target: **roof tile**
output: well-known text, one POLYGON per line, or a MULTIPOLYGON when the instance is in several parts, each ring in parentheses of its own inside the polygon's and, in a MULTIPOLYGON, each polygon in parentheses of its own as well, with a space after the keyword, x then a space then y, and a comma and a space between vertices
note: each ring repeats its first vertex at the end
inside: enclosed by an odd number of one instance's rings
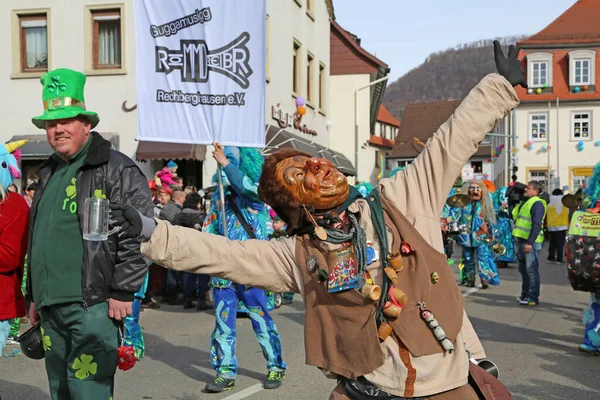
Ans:
MULTIPOLYGON (((454 100, 450 101, 427 103, 419 103, 407 104, 404 109, 401 124, 395 142, 390 158, 413 158, 419 155, 423 149, 423 144, 427 142, 444 122, 450 118, 456 109, 461 104, 462 100, 454 100)), ((491 150, 489 146, 481 146, 474 155, 491 155, 491 150)))
POLYGON ((541 31, 519 42, 519 46, 525 45, 556 44, 591 43, 600 43, 600 1, 596 0, 579 0, 572 6, 541 31))
POLYGON ((380 122, 385 124, 392 125, 396 127, 400 127, 400 121, 391 115, 391 114, 383 104, 381 104, 378 113, 377 118, 377 122, 380 122))

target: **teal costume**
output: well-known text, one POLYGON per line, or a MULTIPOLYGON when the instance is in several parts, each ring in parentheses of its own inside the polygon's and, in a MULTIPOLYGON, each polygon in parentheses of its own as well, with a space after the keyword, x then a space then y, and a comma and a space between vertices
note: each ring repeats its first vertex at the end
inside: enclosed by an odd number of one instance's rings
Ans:
POLYGON ((506 251, 503 255, 496 256, 495 261, 503 263, 515 263, 517 262, 513 236, 512 235, 513 224, 508 211, 508 206, 506 206, 506 210, 502 205, 503 203, 507 204, 508 200, 506 196, 507 187, 502 187, 492 194, 492 196, 494 203, 494 208, 496 211, 496 226, 497 232, 496 243, 500 243, 505 247, 506 251))
MULTIPOLYGON (((235 351, 236 345, 236 315, 239 302, 243 303, 252 322, 252 326, 265 358, 268 372, 284 372, 287 367, 282 357, 280 338, 275 324, 268 311, 266 292, 261 289, 244 286, 221 278, 211 277, 210 284, 215 302, 216 325, 211 337, 211 360, 219 378, 235 379, 238 367, 235 351)), ((271 219, 266 206, 259 200, 257 190, 263 160, 258 150, 247 148, 225 147, 224 151, 230 163, 223 170, 223 180, 226 202, 225 210, 227 223, 227 237, 232 240, 246 240, 250 238, 230 204, 234 202, 241 215, 252 229, 256 239, 267 240, 272 231, 271 219)), ((222 219, 220 209, 220 192, 214 194, 210 211, 205 223, 204 232, 223 235, 222 219)))
POLYGON ((496 265, 490 249, 491 245, 484 241, 485 237, 476 235, 485 222, 487 223, 489 232, 494 232, 494 226, 492 221, 484 221, 482 216, 481 201, 471 203, 462 209, 459 219, 459 223, 468 225, 468 232, 459 234, 458 244, 462 247, 463 251, 461 263, 463 266, 460 277, 460 283, 470 286, 474 286, 477 272, 481 279, 484 287, 489 284, 494 285, 500 285, 499 277, 496 265))

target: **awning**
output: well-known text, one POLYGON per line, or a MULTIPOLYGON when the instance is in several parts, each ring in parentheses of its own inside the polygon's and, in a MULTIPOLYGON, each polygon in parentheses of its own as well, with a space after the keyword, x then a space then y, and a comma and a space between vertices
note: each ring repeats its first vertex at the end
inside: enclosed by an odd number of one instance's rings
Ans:
MULTIPOLYGON (((54 153, 47 140, 47 136, 44 134, 38 134, 34 135, 15 135, 6 143, 21 140, 28 140, 30 141, 20 148, 23 160, 42 160, 47 158, 54 153)), ((101 136, 105 139, 111 142, 112 147, 116 150, 119 150, 119 133, 101 132, 101 136)))
POLYGON ((202 161, 205 159, 206 145, 192 144, 172 143, 144 141, 138 141, 138 145, 136 153, 136 158, 138 161, 179 159, 180 160, 191 160, 202 161))
POLYGON ((341 172, 346 175, 355 175, 356 171, 351 161, 342 154, 331 149, 315 143, 307 139, 298 136, 286 130, 275 126, 269 125, 267 132, 266 141, 267 147, 262 151, 263 155, 267 156, 271 154, 275 151, 282 148, 291 148, 305 152, 314 156, 324 158, 328 160, 341 172))
POLYGON ((356 170, 352 162, 346 157, 341 153, 331 150, 329 150, 333 153, 333 157, 335 161, 334 165, 335 165, 338 170, 346 175, 356 176, 356 170))
POLYGON ((320 156, 318 152, 319 150, 323 149, 323 147, 310 141, 299 137, 283 129, 273 126, 269 126, 266 138, 266 143, 267 147, 262 151, 263 155, 267 156, 282 148, 291 148, 308 153, 314 156, 320 156))

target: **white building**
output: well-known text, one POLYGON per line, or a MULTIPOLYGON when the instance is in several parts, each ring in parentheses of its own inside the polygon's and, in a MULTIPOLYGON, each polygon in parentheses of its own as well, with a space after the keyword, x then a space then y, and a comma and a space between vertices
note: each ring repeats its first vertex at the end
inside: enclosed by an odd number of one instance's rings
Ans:
MULTIPOLYGON (((172 157, 179 164, 179 175, 184 177, 186 185, 209 186, 216 164, 203 145, 161 144, 159 148, 146 143, 138 149, 137 134, 135 39, 132 1, 98 0, 3 0, 4 20, 0 33, 10 47, 10 56, 0 62, 0 90, 12 95, 5 96, 4 115, 5 127, 0 135, 0 140, 6 142, 17 136, 26 136, 32 141, 22 148, 24 177, 31 177, 40 163, 52 153, 42 132, 33 126, 30 118, 42 113, 40 77, 49 69, 64 67, 82 71, 87 75, 86 102, 88 109, 98 112, 101 120, 96 130, 111 140, 117 149, 134 159, 143 160, 139 165, 149 177, 172 157)), ((303 142, 312 143, 315 155, 329 144, 328 122, 330 118, 329 93, 330 48, 329 35, 333 8, 331 0, 267 0, 267 73, 265 114, 270 145, 288 146, 303 142), (296 126, 285 116, 294 114, 296 96, 307 98, 307 113, 296 126), (277 140, 284 136, 290 139, 283 143, 277 140), (280 129, 285 127, 275 140, 271 140, 280 129)))
POLYGON ((382 61, 378 59, 360 46, 360 39, 341 27, 336 21, 331 21, 331 120, 333 124, 331 130, 330 147, 336 149, 354 163, 359 174, 353 174, 356 181, 374 182, 379 174, 378 153, 382 148, 381 144, 374 144, 371 140, 372 135, 376 132, 377 117, 387 82, 384 81, 368 86, 389 74, 389 67, 382 61), (358 141, 356 135, 355 124, 358 124, 358 141), (355 93, 360 89, 355 105, 355 93))
POLYGON ((574 192, 587 182, 592 173, 593 166, 600 161, 600 93, 597 85, 600 80, 600 24, 596 16, 600 14, 600 2, 593 0, 580 0, 542 31, 518 43, 518 55, 522 60, 527 73, 528 90, 518 87, 517 92, 521 102, 515 111, 512 126, 518 139, 511 146, 517 149, 514 159, 519 181, 526 182, 532 180, 542 181, 549 191, 559 187, 568 186, 570 191, 574 192), (528 141, 533 146, 525 146, 528 141), (545 185, 550 178, 550 186, 545 185))

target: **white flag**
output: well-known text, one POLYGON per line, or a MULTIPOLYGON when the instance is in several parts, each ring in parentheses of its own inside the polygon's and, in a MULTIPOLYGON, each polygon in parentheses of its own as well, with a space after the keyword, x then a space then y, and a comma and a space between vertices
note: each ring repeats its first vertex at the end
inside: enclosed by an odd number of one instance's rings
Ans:
POLYGON ((265 38, 266 0, 134 0, 137 62, 138 140, 166 142, 208 144, 216 140, 224 145, 248 147, 265 147, 265 38))

